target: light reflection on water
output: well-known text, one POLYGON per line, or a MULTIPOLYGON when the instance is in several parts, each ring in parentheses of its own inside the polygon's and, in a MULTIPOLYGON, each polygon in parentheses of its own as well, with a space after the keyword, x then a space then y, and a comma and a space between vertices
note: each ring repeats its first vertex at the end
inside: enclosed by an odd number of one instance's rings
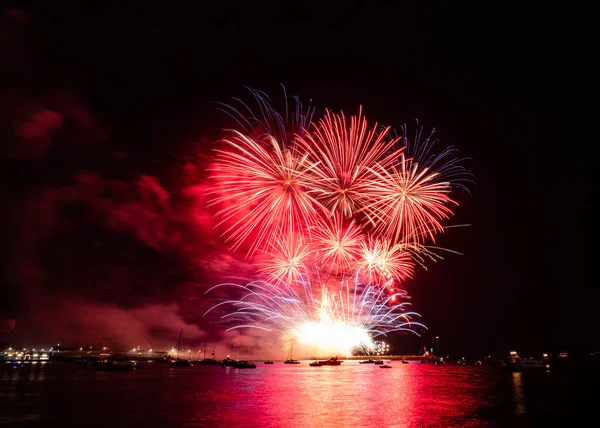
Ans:
POLYGON ((345 361, 340 367, 309 367, 307 362, 297 365, 284 365, 281 361, 269 366, 258 363, 258 369, 242 370, 212 366, 202 366, 174 368, 162 365, 150 365, 132 372, 96 372, 93 367, 66 363, 53 363, 14 369, 5 364, 0 370, 0 426, 126 427, 222 427, 401 427, 534 426, 556 416, 548 406, 556 413, 562 404, 549 373, 500 373, 495 369, 467 366, 390 363, 394 368, 386 370, 374 365, 345 361))
POLYGON ((512 373, 512 379, 514 391, 514 413, 518 415, 526 412, 526 406, 523 386, 522 383, 522 373, 518 372, 514 372, 516 373, 512 373))

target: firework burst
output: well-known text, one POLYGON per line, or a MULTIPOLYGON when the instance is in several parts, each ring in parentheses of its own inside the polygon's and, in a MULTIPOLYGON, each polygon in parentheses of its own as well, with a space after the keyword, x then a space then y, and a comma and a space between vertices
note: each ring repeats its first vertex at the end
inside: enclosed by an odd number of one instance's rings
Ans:
POLYGON ((258 264, 258 272, 266 274, 267 281, 274 282, 282 282, 288 284, 294 284, 300 277, 302 272, 310 262, 312 258, 312 253, 311 246, 305 242, 303 235, 294 233, 285 235, 278 235, 269 244, 269 249, 265 252, 265 256, 258 264))
POLYGON ((360 227, 356 224, 354 220, 346 221, 340 214, 335 214, 322 221, 313 229, 312 236, 313 245, 315 256, 315 262, 323 268, 328 269, 329 273, 337 275, 344 273, 351 273, 360 255, 360 248, 363 238, 363 233, 360 227))
POLYGON ((390 151, 401 139, 390 137, 390 127, 381 129, 376 124, 370 128, 361 108, 358 114, 350 117, 349 123, 343 114, 338 115, 329 111, 313 126, 314 132, 307 132, 298 138, 299 148, 309 154, 309 159, 316 165, 310 172, 314 176, 312 192, 333 213, 340 212, 346 217, 351 217, 363 204, 364 195, 368 194, 372 175, 369 167, 377 162, 385 167, 390 165, 403 149, 390 151))
POLYGON ((236 309, 223 315, 224 320, 237 322, 231 329, 255 328, 278 333, 280 340, 314 345, 322 353, 348 353, 353 349, 372 350, 373 338, 396 331, 415 331, 421 324, 411 320, 419 314, 408 312, 407 294, 401 287, 405 281, 413 277, 416 264, 425 267, 428 260, 439 261, 438 248, 425 245, 445 230, 444 222, 451 217, 457 203, 451 196, 455 188, 465 188, 471 177, 451 147, 434 154, 435 131, 422 140, 422 126, 413 137, 403 128, 405 138, 398 138, 390 128, 368 123, 362 112, 348 117, 329 111, 313 122, 314 108, 304 109, 296 97, 296 111, 290 114, 286 101, 285 115, 277 113, 264 93, 251 90, 258 107, 255 111, 238 99, 241 109, 223 105, 226 112, 237 120, 239 130, 229 130, 216 154, 211 176, 215 184, 210 192, 223 235, 233 251, 244 248, 247 258, 253 258, 261 279, 233 288, 242 291, 243 297, 218 303, 209 312, 228 305, 236 309))
POLYGON ((370 282, 386 283, 395 279, 399 281, 403 281, 412 277, 414 273, 414 266, 413 255, 403 246, 399 244, 393 245, 388 241, 381 239, 372 238, 362 243, 361 253, 360 266, 367 274, 370 282))
POLYGON ((306 225, 315 223, 318 217, 320 204, 307 192, 311 184, 309 171, 315 167, 307 159, 307 155, 299 157, 291 151, 282 147, 276 139, 266 134, 262 140, 253 139, 237 131, 231 131, 232 137, 222 141, 229 148, 216 150, 217 156, 212 177, 217 183, 216 189, 211 192, 218 195, 211 201, 211 205, 226 205, 216 215, 222 218, 220 223, 229 225, 224 233, 227 241, 233 241, 232 250, 238 249, 244 241, 252 240, 248 254, 250 255, 277 235, 286 235, 300 232, 305 229, 306 225))
POLYGON ((307 272, 296 288, 284 283, 276 284, 263 281, 253 281, 244 286, 232 284, 222 284, 209 289, 207 293, 224 286, 233 286, 242 290, 243 296, 238 300, 227 300, 219 303, 208 310, 205 315, 223 305, 231 305, 236 309, 222 316, 222 320, 235 320, 238 324, 228 329, 255 328, 276 333, 282 343, 296 342, 313 347, 318 352, 324 353, 349 355, 355 350, 373 351, 375 346, 373 339, 398 331, 409 331, 414 332, 416 327, 426 329, 424 325, 413 320, 421 315, 408 310, 410 304, 406 302, 390 304, 393 300, 398 300, 406 294, 402 291, 388 297, 380 287, 361 284, 357 276, 339 281, 337 289, 331 291, 327 289, 313 290, 313 284, 307 272))
POLYGON ((368 217, 375 226, 375 231, 386 235, 392 242, 402 242, 410 238, 416 242, 422 242, 427 239, 435 240, 435 234, 443 232, 441 220, 448 219, 453 213, 448 204, 458 204, 450 198, 451 186, 449 181, 439 181, 440 173, 432 171, 408 160, 401 153, 398 167, 394 166, 386 168, 377 163, 374 168, 369 168, 375 177, 370 184, 369 204, 365 208, 368 217))

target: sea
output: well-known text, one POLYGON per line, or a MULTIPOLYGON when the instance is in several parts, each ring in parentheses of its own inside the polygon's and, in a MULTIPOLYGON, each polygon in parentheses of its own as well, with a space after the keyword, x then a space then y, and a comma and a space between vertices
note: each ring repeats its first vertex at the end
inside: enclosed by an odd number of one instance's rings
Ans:
POLYGON ((310 367, 307 360, 298 365, 288 365, 276 360, 272 366, 257 362, 257 369, 238 369, 215 366, 172 367, 163 364, 149 363, 132 371, 120 372, 95 371, 94 366, 63 362, 32 363, 19 366, 0 364, 0 427, 106 428, 135 427, 303 427, 534 427, 573 426, 589 417, 596 418, 598 371, 572 370, 514 373, 502 373, 495 367, 420 364, 417 360, 406 365, 397 360, 390 363, 391 369, 382 369, 377 365, 346 361, 339 366, 310 367))

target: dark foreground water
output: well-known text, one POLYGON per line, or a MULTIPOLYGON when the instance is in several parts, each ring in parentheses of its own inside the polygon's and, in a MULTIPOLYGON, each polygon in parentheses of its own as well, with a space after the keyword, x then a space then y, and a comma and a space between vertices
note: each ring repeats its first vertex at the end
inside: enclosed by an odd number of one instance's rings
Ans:
POLYGON ((572 426, 595 411, 598 374, 566 372, 524 373, 501 373, 491 368, 392 362, 393 369, 382 369, 375 365, 346 361, 340 367, 309 367, 307 362, 297 365, 285 365, 280 362, 270 365, 257 364, 259 368, 242 370, 214 366, 174 367, 150 364, 131 372, 97 372, 92 367, 70 363, 39 363, 16 369, 4 363, 0 369, 0 427, 163 427, 401 427, 556 426, 572 426))

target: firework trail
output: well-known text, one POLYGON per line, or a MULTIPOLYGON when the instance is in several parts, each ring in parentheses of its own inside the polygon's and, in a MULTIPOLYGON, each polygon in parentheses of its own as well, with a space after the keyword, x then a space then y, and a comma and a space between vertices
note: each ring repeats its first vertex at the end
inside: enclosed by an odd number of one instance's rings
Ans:
POLYGON ((285 114, 281 114, 273 107, 271 99, 262 91, 251 88, 246 88, 253 97, 255 107, 253 108, 239 98, 233 98, 235 104, 218 103, 218 109, 234 120, 239 131, 245 135, 254 136, 266 133, 274 138, 285 148, 297 134, 301 136, 310 131, 315 110, 310 104, 305 108, 298 96, 293 96, 294 107, 291 112, 285 87, 281 85, 283 90, 285 114))
POLYGON ((440 248, 428 246, 427 241, 435 242, 435 236, 445 231, 444 221, 450 218, 457 203, 451 196, 455 188, 465 188, 471 177, 451 146, 435 154, 435 130, 425 140, 418 125, 415 136, 409 136, 405 125, 403 138, 396 137, 391 128, 369 123, 361 111, 348 117, 329 111, 314 121, 314 108, 305 109, 295 96, 295 111, 290 113, 286 102, 285 115, 279 114, 263 92, 251 90, 258 108, 254 110, 239 100, 240 108, 223 105, 223 110, 236 119, 238 129, 227 130, 211 168, 214 185, 210 192, 223 235, 233 251, 240 250, 257 265, 257 273, 265 279, 234 287, 247 292, 241 299, 223 301, 213 308, 233 305, 236 310, 223 316, 224 320, 241 322, 233 328, 252 327, 278 332, 280 337, 315 345, 323 352, 371 347, 375 336, 425 326, 409 321, 416 313, 405 313, 407 294, 400 286, 413 276, 416 264, 424 267, 427 260, 438 260, 440 248))

